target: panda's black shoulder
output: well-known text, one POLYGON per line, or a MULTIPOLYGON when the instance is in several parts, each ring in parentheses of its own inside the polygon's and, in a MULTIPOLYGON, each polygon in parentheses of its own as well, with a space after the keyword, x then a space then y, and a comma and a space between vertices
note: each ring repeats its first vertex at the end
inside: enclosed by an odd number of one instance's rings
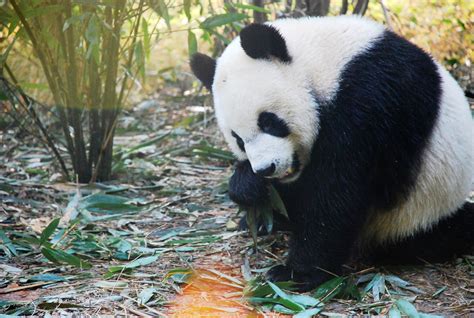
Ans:
MULTIPOLYGON (((416 80, 417 85, 411 88, 426 88, 434 98, 439 98, 441 91, 440 84, 441 80, 436 63, 428 53, 419 47, 397 34, 389 30, 385 30, 382 35, 376 38, 370 43, 366 49, 354 55, 345 66, 340 76, 341 85, 349 84, 359 77, 360 80, 367 80, 378 78, 383 81, 378 83, 385 84, 390 80, 395 89, 405 87, 409 84, 413 84, 416 80), (398 81, 399 87, 395 86, 398 81)), ((377 85, 376 82, 371 85, 377 85)))
POLYGON ((442 92, 440 75, 436 64, 428 53, 393 32, 385 31, 381 36, 374 40, 369 47, 356 55, 346 64, 339 77, 339 88, 334 98, 320 110, 320 131, 314 146, 312 160, 319 166, 317 153, 329 153, 329 162, 338 162, 339 171, 352 171, 356 165, 367 172, 366 178, 371 182, 373 204, 379 209, 386 210, 394 207, 412 191, 417 179, 425 150, 430 139, 438 117, 442 92), (337 161, 346 152, 353 152, 353 161, 345 163, 337 161))

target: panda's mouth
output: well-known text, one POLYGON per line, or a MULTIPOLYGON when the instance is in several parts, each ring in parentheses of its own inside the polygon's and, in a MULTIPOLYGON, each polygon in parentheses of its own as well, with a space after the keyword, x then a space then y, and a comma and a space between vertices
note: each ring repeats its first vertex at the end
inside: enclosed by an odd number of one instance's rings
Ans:
POLYGON ((301 164, 297 154, 295 152, 293 155, 293 160, 291 166, 285 171, 283 175, 278 178, 278 181, 285 183, 286 182, 290 182, 296 180, 300 174, 301 164))
POLYGON ((297 174, 298 172, 297 168, 296 170, 292 165, 291 167, 287 169, 281 178, 283 179, 284 178, 289 178, 297 174))

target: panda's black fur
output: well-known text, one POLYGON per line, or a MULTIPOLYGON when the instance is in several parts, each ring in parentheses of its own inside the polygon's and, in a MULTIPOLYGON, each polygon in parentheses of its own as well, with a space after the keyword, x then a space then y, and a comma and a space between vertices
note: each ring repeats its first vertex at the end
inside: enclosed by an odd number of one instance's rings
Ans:
MULTIPOLYGON (((319 121, 319 132, 312 149, 310 160, 296 181, 289 183, 272 182, 282 198, 289 214, 292 231, 287 265, 279 265, 270 270, 269 277, 274 280, 292 280, 304 283, 302 289, 310 288, 331 277, 329 273, 340 274, 344 263, 354 254, 361 231, 366 223, 370 211, 375 210, 386 213, 406 200, 416 183, 424 150, 436 124, 442 91, 441 80, 436 65, 430 56, 416 46, 387 30, 370 48, 354 57, 344 68, 340 76, 340 84, 336 96, 329 101, 319 100, 317 91, 313 94, 317 104, 329 103, 320 108, 319 121)), ((425 232, 414 233, 412 237, 371 250, 369 256, 379 260, 404 261, 419 258, 426 260, 439 260, 454 253, 461 253, 472 248, 474 221, 474 212, 472 203, 466 203, 454 216, 444 219, 435 227, 425 232)), ((254 174, 248 161, 239 162, 230 181, 229 192, 231 199, 240 204, 250 206, 259 203, 266 195, 266 180, 254 174)), ((242 31, 242 46, 254 58, 276 58, 291 64, 291 58, 285 45, 270 45, 268 41, 263 41, 251 31, 255 29, 260 32, 269 26, 253 26, 242 31)), ((272 35, 276 42, 282 38, 272 35)))

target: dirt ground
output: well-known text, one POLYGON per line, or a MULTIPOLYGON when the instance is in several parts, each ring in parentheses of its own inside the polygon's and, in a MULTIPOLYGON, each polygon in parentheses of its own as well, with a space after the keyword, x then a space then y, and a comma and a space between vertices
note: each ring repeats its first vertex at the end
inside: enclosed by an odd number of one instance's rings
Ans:
MULTIPOLYGON (((249 234, 237 230, 238 207, 227 199, 225 188, 232 169, 232 161, 228 153, 221 151, 225 146, 216 127, 211 110, 200 105, 206 104, 205 99, 180 98, 181 92, 172 90, 160 94, 155 102, 144 103, 125 113, 121 120, 116 139, 117 159, 114 169, 117 180, 106 184, 80 185, 63 181, 50 154, 39 145, 37 140, 17 127, 12 127, 0 134, 0 313, 15 315, 57 315, 61 314, 199 317, 279 316, 263 307, 254 307, 244 299, 243 294, 248 279, 262 274, 271 265, 284 260, 287 237, 285 233, 259 237, 257 253, 249 234), (45 245, 72 253, 92 265, 89 269, 79 268, 66 261, 50 262, 41 251, 45 245), (58 230, 47 239, 47 244, 39 242, 46 226, 57 217, 61 218, 58 230)), ((331 299, 319 314, 329 316, 387 314, 397 297, 406 297, 420 312, 448 316, 474 316, 474 257, 467 256, 445 264, 429 264, 417 267, 375 268, 359 264, 351 269, 357 279, 369 274, 391 275, 409 283, 405 286, 384 283, 378 293, 369 288, 361 300, 331 299)))

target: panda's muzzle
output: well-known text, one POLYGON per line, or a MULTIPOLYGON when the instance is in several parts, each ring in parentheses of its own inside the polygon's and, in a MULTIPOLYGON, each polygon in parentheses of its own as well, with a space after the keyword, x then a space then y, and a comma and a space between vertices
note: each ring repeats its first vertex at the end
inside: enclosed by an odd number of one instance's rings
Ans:
POLYGON ((257 175, 263 177, 271 177, 274 173, 276 169, 276 167, 274 163, 270 163, 272 164, 267 167, 262 169, 260 169, 255 172, 256 174, 257 175))
POLYGON ((267 134, 258 134, 256 137, 246 142, 245 147, 247 157, 251 164, 254 174, 260 177, 277 180, 280 180, 289 176, 294 176, 300 169, 300 161, 295 149, 295 147, 291 139, 278 137, 267 134))
POLYGON ((293 157, 292 163, 291 165, 283 174, 278 176, 274 175, 276 168, 275 164, 273 163, 269 166, 266 168, 255 171, 257 175, 263 177, 273 179, 277 179, 283 181, 290 180, 294 177, 300 172, 301 164, 297 154, 295 153, 294 152, 293 157))

